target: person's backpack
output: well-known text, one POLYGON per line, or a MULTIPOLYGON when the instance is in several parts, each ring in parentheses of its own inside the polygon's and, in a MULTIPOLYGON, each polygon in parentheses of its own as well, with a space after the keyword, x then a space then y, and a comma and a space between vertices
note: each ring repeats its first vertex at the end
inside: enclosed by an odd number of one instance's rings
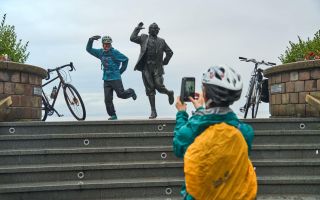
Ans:
POLYGON ((196 199, 203 200, 209 200, 230 199, 234 200, 238 199, 245 200, 251 200, 256 198, 257 188, 256 175, 251 162, 248 156, 248 146, 240 131, 236 128, 225 123, 219 123, 209 127, 195 139, 195 140, 188 148, 184 156, 184 169, 186 185, 186 189, 189 194, 196 199))

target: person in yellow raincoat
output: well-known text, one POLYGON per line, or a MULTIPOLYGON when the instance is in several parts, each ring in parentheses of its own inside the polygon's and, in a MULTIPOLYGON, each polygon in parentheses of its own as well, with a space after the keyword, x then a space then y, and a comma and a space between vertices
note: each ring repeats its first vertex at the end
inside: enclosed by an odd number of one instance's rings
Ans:
POLYGON ((249 158, 249 154, 254 134, 251 126, 240 121, 235 114, 229 107, 233 102, 238 100, 241 95, 243 82, 240 75, 234 69, 224 66, 212 66, 207 72, 203 74, 202 83, 202 93, 197 100, 189 97, 196 110, 190 118, 186 111, 187 104, 181 102, 179 97, 177 98, 176 107, 178 111, 176 115, 176 125, 174 130, 173 147, 174 152, 177 157, 184 158, 184 163, 185 185, 182 187, 181 194, 184 200, 251 200, 256 199, 257 191, 257 183, 255 171, 249 158))

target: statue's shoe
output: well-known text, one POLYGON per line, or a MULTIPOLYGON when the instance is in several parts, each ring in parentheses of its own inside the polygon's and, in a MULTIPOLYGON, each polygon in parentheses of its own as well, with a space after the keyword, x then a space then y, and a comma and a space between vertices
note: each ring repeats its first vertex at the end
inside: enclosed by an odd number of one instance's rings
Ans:
POLYGON ((134 90, 133 91, 133 95, 132 96, 133 100, 136 100, 137 98, 137 96, 134 90))
POLYGON ((155 111, 151 111, 151 116, 150 114, 149 119, 155 119, 157 116, 157 112, 155 111))
POLYGON ((174 92, 173 91, 169 91, 168 94, 168 98, 170 106, 171 105, 174 103, 174 92))

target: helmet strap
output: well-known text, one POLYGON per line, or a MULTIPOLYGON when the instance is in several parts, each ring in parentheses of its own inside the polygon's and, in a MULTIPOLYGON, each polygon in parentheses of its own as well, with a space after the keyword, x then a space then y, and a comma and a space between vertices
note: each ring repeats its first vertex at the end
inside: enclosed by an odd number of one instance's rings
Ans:
POLYGON ((209 108, 210 104, 214 101, 212 99, 208 99, 205 103, 206 108, 209 108))

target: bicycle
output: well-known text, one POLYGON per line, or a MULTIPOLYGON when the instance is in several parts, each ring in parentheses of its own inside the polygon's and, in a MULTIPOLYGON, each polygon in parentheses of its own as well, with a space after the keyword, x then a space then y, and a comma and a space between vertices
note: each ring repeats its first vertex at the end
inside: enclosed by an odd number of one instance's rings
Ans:
POLYGON ((244 118, 246 118, 250 107, 251 107, 252 114, 252 118, 256 118, 260 102, 261 102, 262 92, 263 81, 268 79, 263 79, 263 70, 257 66, 261 65, 265 65, 270 66, 276 65, 276 63, 268 62, 263 61, 265 60, 259 61, 254 60, 256 59, 250 59, 243 57, 239 57, 240 61, 251 62, 253 62, 255 65, 254 69, 251 75, 251 78, 249 84, 249 88, 247 93, 245 97, 247 98, 245 105, 241 108, 240 109, 241 112, 244 112, 244 118))
POLYGON ((62 86, 65 101, 72 115, 78 120, 85 120, 86 116, 86 112, 84 104, 82 99, 79 93, 74 86, 68 83, 66 83, 60 71, 61 70, 66 67, 70 67, 70 71, 71 71, 75 70, 75 66, 74 68, 72 61, 71 63, 52 69, 48 69, 47 72, 48 74, 46 80, 49 80, 44 84, 42 86, 42 121, 45 121, 47 118, 47 116, 51 116, 55 113, 59 116, 57 117, 62 117, 63 115, 58 112, 54 107, 60 90, 62 86), (50 105, 49 99, 50 100, 48 96, 44 93, 43 87, 56 80, 57 79, 61 80, 60 81, 58 87, 54 86, 51 93, 50 98, 54 100, 53 101, 50 105), (53 77, 50 81, 50 72, 51 73, 56 71, 57 75, 54 79, 53 77))

